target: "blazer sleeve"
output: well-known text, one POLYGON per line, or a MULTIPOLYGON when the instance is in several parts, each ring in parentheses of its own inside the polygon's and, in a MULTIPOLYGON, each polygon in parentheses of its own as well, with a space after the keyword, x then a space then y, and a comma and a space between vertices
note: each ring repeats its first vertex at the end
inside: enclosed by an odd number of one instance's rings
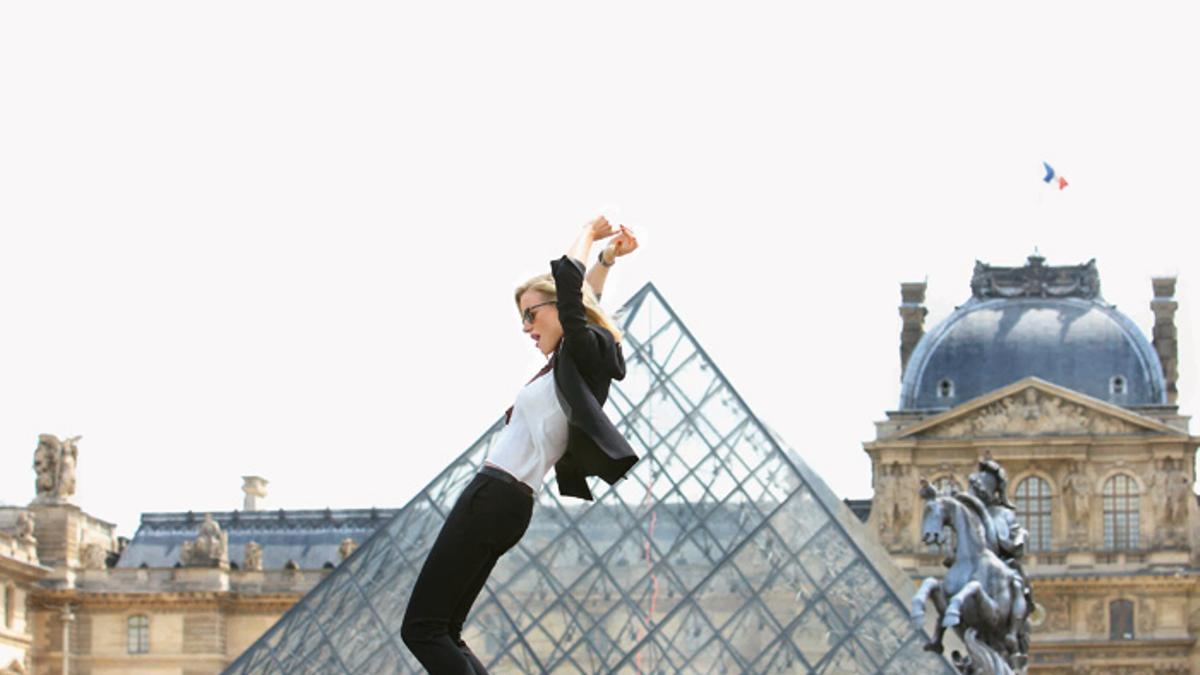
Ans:
POLYGON ((551 269, 556 285, 557 300, 556 304, 564 334, 562 349, 572 357, 582 370, 596 371, 602 362, 603 350, 602 339, 596 333, 589 329, 583 303, 582 290, 584 275, 584 266, 578 261, 565 255, 559 259, 551 262, 551 269))

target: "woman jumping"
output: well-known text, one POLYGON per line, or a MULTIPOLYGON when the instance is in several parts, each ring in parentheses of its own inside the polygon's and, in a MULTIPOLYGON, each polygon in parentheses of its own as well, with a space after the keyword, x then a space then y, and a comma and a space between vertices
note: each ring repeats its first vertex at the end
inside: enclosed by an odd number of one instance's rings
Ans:
POLYGON ((608 270, 617 258, 637 249, 637 240, 626 227, 616 231, 603 216, 588 223, 564 256, 551 263, 551 273, 533 278, 516 289, 515 297, 524 330, 548 359, 546 366, 522 388, 481 468, 456 501, 430 551, 412 591, 401 632, 405 644, 432 675, 483 675, 488 671, 460 637, 470 609, 500 556, 517 544, 529 525, 538 488, 553 465, 561 495, 592 500, 586 477, 596 475, 611 485, 624 476, 639 458, 602 410, 612 380, 622 380, 625 374, 620 331, 597 304, 608 270), (584 265, 595 242, 612 237, 610 243, 601 251, 584 287, 584 265))

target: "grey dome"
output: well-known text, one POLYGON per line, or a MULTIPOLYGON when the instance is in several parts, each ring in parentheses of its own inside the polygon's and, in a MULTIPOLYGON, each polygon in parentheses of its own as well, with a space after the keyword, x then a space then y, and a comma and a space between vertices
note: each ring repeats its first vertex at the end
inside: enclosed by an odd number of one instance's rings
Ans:
POLYGON ((976 295, 920 340, 908 363, 902 379, 900 409, 946 409, 1031 375, 1087 395, 1124 406, 1162 404, 1166 402, 1164 377, 1158 355, 1141 331, 1126 316, 1097 297, 1005 297, 981 298, 976 295), (1114 388, 1114 378, 1121 379, 1114 388))

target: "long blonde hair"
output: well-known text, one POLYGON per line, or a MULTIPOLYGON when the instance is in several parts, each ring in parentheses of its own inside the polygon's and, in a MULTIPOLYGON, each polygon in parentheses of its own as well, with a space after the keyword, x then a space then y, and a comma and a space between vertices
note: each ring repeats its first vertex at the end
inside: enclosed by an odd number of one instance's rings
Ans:
MULTIPOLYGON (((586 317, 588 322, 599 326, 611 333, 616 341, 620 342, 622 338, 622 333, 615 323, 600 306, 597 298, 588 284, 584 283, 582 287, 582 296, 586 317)), ((552 275, 548 273, 531 278, 516 288, 514 295, 519 311, 521 297, 527 292, 531 290, 539 292, 549 300, 557 300, 557 289, 552 275)))

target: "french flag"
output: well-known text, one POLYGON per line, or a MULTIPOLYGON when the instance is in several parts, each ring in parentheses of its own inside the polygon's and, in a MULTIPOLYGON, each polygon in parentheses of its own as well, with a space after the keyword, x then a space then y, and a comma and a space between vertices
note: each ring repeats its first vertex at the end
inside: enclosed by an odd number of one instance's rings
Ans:
POLYGON ((1055 171, 1047 162, 1043 161, 1043 165, 1045 169, 1046 173, 1043 179, 1045 183, 1050 184, 1056 181, 1059 190, 1064 189, 1069 185, 1064 176, 1057 175, 1055 171))

